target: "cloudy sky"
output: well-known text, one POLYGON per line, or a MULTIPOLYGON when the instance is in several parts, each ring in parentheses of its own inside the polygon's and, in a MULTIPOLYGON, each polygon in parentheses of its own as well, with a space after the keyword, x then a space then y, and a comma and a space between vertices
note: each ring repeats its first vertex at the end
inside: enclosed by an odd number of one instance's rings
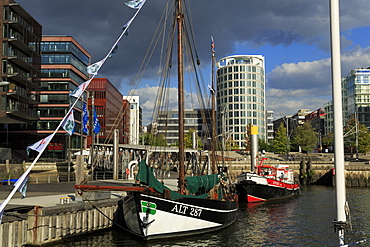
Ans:
MULTIPOLYGON (((230 0, 226 1, 216 0, 192 0, 188 1, 190 7, 199 56, 204 64, 210 63, 210 37, 213 36, 216 44, 216 59, 235 54, 260 55, 265 56, 267 82, 266 87, 266 98, 267 110, 274 110, 275 118, 296 113, 300 109, 316 110, 331 100, 330 45, 329 0, 230 0)), ((123 4, 124 0, 15 0, 43 26, 43 34, 52 35, 66 35, 74 37, 92 56, 92 63, 101 60, 108 52, 122 31, 122 27, 136 12, 123 4)), ((123 95, 128 94, 148 47, 167 0, 148 0, 130 27, 130 33, 122 40, 115 56, 104 64, 96 77, 107 77, 123 95)), ((370 0, 340 0, 342 75, 347 74, 352 69, 370 67, 370 0)), ((140 102, 144 112, 150 112, 154 104, 157 80, 152 78, 149 73, 143 77, 144 85, 139 85, 135 94, 140 96, 140 102)), ((154 72, 156 64, 152 63, 147 70, 154 72)), ((211 71, 204 71, 205 76, 211 71)))

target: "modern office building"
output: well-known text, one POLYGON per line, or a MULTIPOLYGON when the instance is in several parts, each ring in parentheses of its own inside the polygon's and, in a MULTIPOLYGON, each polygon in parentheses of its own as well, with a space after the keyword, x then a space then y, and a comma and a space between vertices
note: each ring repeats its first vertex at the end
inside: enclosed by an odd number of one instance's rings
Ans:
MULTIPOLYGON (((196 131, 197 136, 201 138, 204 145, 208 145, 211 129, 211 109, 185 109, 184 123, 184 130, 187 134, 191 128, 196 131)), ((174 110, 170 111, 163 111, 159 113, 157 121, 154 125, 156 134, 161 134, 165 136, 168 145, 175 144, 178 140, 179 134, 178 123, 178 110, 174 110)))
POLYGON ((129 126, 129 131, 124 132, 129 135, 128 140, 129 140, 128 144, 138 145, 140 140, 140 135, 143 131, 142 126, 142 108, 139 101, 139 96, 123 96, 123 100, 127 100, 129 102, 130 106, 130 111, 129 118, 127 118, 130 122, 129 126))
POLYGON ((30 124, 35 123, 38 119, 36 107, 39 100, 38 92, 40 87, 40 70, 41 62, 40 47, 42 31, 41 25, 34 19, 18 4, 11 0, 4 0, 0 2, 0 10, 2 14, 0 29, 1 29, 0 51, 1 61, 0 102, 0 147, 6 147, 15 150, 24 150, 28 144, 28 136, 24 136, 22 132, 30 124))
POLYGON ((324 123, 324 135, 328 136, 329 135, 333 135, 334 131, 334 123, 333 118, 334 120, 333 111, 333 103, 331 100, 324 105, 325 116, 324 123))
POLYGON ((271 111, 266 111, 266 143, 269 143, 274 140, 274 130, 273 117, 274 119, 273 113, 275 112, 271 111))
POLYGON ((258 127, 258 138, 266 140, 265 94, 265 66, 264 57, 260 55, 236 55, 223 58, 217 62, 217 105, 218 135, 224 135, 231 134, 232 139, 238 144, 240 148, 244 148, 246 129, 246 125, 251 124, 258 127))
POLYGON ((114 85, 106 78, 94 78, 87 89, 88 93, 88 106, 90 113, 90 124, 88 128, 90 129, 89 134, 87 138, 87 148, 92 144, 92 138, 93 134, 92 127, 93 125, 91 116, 93 116, 91 109, 94 108, 96 112, 100 125, 100 131, 95 137, 95 143, 113 144, 114 130, 118 128, 119 136, 119 143, 123 144, 123 132, 124 128, 123 123, 123 116, 129 105, 122 100, 122 95, 114 85))
MULTIPOLYGON (((40 104, 38 104, 38 114, 40 118, 37 122, 36 130, 32 135, 34 139, 31 144, 53 133, 61 121, 68 111, 75 98, 72 98, 68 95, 81 84, 90 78, 85 68, 90 64, 90 54, 72 37, 63 35, 53 36, 44 35, 42 38, 41 48, 42 54, 40 104)), ((81 136, 81 122, 82 102, 80 99, 74 107, 75 131, 71 137, 67 136, 63 128, 60 128, 57 133, 44 152, 43 157, 63 159, 68 158, 67 151, 75 152, 79 150, 84 143, 85 135, 81 136)), ((86 102, 86 93, 84 93, 82 98, 86 102)))
POLYGON ((369 67, 365 69, 353 69, 346 75, 342 79, 342 86, 343 108, 343 115, 344 125, 350 119, 355 117, 356 112, 359 123, 363 124, 367 127, 370 127, 370 67, 369 67))

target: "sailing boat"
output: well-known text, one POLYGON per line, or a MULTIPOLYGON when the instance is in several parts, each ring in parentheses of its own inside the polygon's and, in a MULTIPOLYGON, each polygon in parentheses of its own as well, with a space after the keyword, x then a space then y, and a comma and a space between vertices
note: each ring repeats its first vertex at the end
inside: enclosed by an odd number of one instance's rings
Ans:
POLYGON ((140 180, 141 186, 146 185, 147 191, 141 192, 131 192, 125 200, 123 206, 125 220, 127 225, 131 232, 147 240, 162 238, 175 237, 197 234, 217 230, 230 225, 236 220, 236 214, 238 205, 236 195, 225 193, 226 177, 221 174, 216 174, 191 177, 185 178, 184 120, 183 69, 182 38, 184 25, 183 0, 176 0, 176 14, 178 33, 178 88, 179 143, 178 155, 179 167, 179 192, 172 191, 154 178, 153 173, 144 160, 140 161, 139 168, 138 179, 140 180), (209 193, 199 194, 199 189, 191 190, 189 186, 197 183, 209 193), (187 195, 186 190, 193 192, 192 195, 187 195), (213 197, 210 196, 212 190, 213 197))
MULTIPOLYGON (((217 230, 228 226, 235 222, 238 205, 236 191, 229 188, 230 180, 225 173, 216 173, 218 169, 212 168, 214 174, 185 177, 186 171, 185 161, 188 157, 184 139, 184 119, 185 115, 184 102, 184 70, 183 59, 184 46, 183 33, 185 28, 183 0, 176 0, 173 7, 175 11, 174 20, 172 27, 177 26, 178 84, 178 148, 159 147, 153 152, 149 147, 138 165, 138 172, 135 179, 141 183, 131 187, 113 188, 117 190, 125 190, 128 196, 124 198, 123 211, 125 222, 130 232, 146 240, 185 236, 204 233, 217 230), (169 155, 176 157, 178 164, 178 191, 173 191, 155 178, 153 168, 149 166, 155 158, 159 162, 163 162, 169 155)), ((93 186, 84 186, 76 186, 81 189, 93 189, 93 186)), ((166 66, 171 67, 171 58, 166 66)), ((105 189, 97 185, 95 189, 105 189)), ((188 151, 194 154, 197 150, 188 151)))

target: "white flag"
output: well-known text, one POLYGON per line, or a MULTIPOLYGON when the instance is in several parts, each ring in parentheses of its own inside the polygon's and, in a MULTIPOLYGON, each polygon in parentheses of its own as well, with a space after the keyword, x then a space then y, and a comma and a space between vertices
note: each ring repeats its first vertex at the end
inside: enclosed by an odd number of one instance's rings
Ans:
POLYGON ((63 129, 70 135, 72 135, 74 132, 75 128, 75 124, 73 110, 71 110, 68 115, 64 120, 62 124, 63 129))
POLYGON ((91 79, 88 79, 90 80, 83 82, 85 83, 80 84, 80 86, 75 89, 69 96, 72 97, 79 98, 86 89, 90 83, 91 81, 91 79))
POLYGON ((27 184, 29 176, 29 174, 23 174, 17 181, 14 185, 16 188, 18 185, 18 190, 22 195, 23 196, 22 199, 26 197, 27 184))
POLYGON ((92 75, 96 75, 98 72, 98 71, 103 64, 105 60, 105 59, 102 60, 97 62, 87 67, 87 72, 92 75))
POLYGON ((49 143, 53 136, 53 134, 50 135, 43 139, 27 147, 27 150, 26 148, 28 155, 31 149, 36 151, 39 152, 43 151, 44 149, 49 143))
POLYGON ((137 9, 141 8, 143 4, 144 4, 146 0, 131 0, 131 1, 124 3, 126 5, 131 8, 136 9, 137 9))

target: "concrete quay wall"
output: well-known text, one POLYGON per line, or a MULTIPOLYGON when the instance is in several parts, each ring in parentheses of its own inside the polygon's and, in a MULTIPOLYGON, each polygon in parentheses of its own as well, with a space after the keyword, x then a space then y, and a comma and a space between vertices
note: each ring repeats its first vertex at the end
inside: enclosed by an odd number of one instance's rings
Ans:
POLYGON ((90 233, 97 230, 108 228, 113 226, 113 221, 119 225, 123 225, 123 215, 121 207, 122 199, 110 199, 92 202, 93 206, 87 202, 82 202, 58 205, 51 207, 40 207, 36 206, 28 212, 28 215, 12 219, 6 220, 7 217, 3 217, 3 221, 0 227, 0 239, 3 246, 21 246, 28 245, 39 246, 54 242, 60 241, 67 238, 74 237, 81 234, 90 233))
MULTIPOLYGON (((311 161, 310 163, 311 165, 308 173, 306 169, 302 175, 300 169, 301 168, 300 161, 283 161, 267 160, 263 164, 274 166, 279 165, 277 164, 287 165, 294 170, 296 175, 298 178, 310 176, 309 184, 335 185, 335 180, 333 175, 334 163, 333 161, 311 161)), ((370 187, 370 164, 363 162, 345 162, 345 169, 346 187, 370 187)), ((235 177, 242 172, 246 172, 250 171, 251 164, 248 161, 242 160, 230 162, 229 164, 229 168, 233 177, 235 177)), ((306 165, 308 161, 306 159, 305 164, 306 165)))

